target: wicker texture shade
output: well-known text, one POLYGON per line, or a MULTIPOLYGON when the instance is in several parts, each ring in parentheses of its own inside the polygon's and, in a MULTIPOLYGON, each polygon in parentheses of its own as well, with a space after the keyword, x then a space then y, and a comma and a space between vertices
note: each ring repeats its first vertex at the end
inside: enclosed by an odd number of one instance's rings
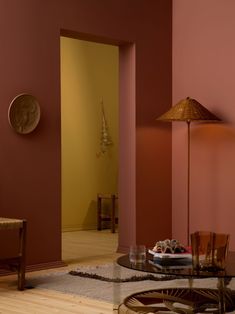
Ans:
POLYGON ((219 121, 221 120, 203 106, 197 101, 196 100, 189 97, 187 97, 187 98, 180 101, 168 111, 158 118, 157 119, 157 120, 166 121, 207 121, 219 121))

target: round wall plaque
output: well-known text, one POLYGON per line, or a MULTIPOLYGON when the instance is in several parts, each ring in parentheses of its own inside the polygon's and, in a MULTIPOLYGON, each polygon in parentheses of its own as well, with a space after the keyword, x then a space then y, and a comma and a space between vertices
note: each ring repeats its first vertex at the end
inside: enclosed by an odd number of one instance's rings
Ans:
POLYGON ((27 94, 20 94, 14 98, 10 104, 8 112, 8 116, 9 122, 12 128, 18 133, 22 134, 26 134, 32 132, 36 127, 37 126, 40 119, 40 107, 38 102, 34 96, 27 94))

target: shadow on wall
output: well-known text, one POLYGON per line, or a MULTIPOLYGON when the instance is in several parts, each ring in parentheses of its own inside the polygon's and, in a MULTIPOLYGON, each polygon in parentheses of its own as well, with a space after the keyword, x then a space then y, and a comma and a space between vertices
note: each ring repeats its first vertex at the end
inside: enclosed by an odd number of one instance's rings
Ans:
POLYGON ((219 170, 218 167, 222 167, 221 170, 225 170, 229 165, 229 170, 231 174, 235 174, 235 168, 233 165, 235 158, 235 131, 234 126, 230 126, 227 124, 220 123, 212 124, 208 124, 198 123, 198 125, 193 128, 191 132, 192 157, 195 162, 195 156, 201 160, 200 156, 206 158, 205 162, 211 162, 206 166, 212 167, 215 172, 219 170))
POLYGON ((232 224, 231 218, 234 212, 235 196, 234 190, 235 182, 235 169, 234 165, 235 157, 235 130, 233 125, 222 123, 210 124, 196 123, 192 129, 191 134, 191 166, 192 202, 193 212, 192 221, 193 229, 208 229, 230 233, 231 237, 231 246, 235 246, 235 235, 232 224))
POLYGON ((222 143, 227 142, 233 140, 234 142, 235 134, 235 130, 233 125, 226 124, 222 122, 214 123, 199 123, 198 121, 197 125, 195 124, 194 123, 195 128, 192 128, 192 137, 193 141, 200 141, 201 143, 202 139, 207 142, 208 141, 214 145, 214 144, 219 145, 222 143))
POLYGON ((97 201, 93 200, 91 200, 91 201, 86 212, 86 215, 82 223, 81 222, 83 231, 88 229, 87 227, 89 226, 89 230, 92 226, 92 229, 96 229, 97 223, 97 201))

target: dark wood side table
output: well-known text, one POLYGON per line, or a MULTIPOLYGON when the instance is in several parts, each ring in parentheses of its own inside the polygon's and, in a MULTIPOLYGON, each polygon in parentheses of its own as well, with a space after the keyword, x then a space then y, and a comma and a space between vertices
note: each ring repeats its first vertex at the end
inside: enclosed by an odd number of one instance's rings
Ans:
POLYGON ((116 207, 116 201, 118 198, 117 194, 106 194, 98 193, 97 196, 97 230, 102 230, 102 221, 110 221, 111 225, 111 232, 114 233, 115 233, 115 225, 118 221, 118 218, 115 217, 116 207), (106 216, 106 217, 102 215, 102 201, 104 200, 111 200, 111 205, 109 217, 106 216))
POLYGON ((19 250, 17 256, 15 256, 7 258, 0 258, 0 268, 9 269, 17 270, 18 278, 18 290, 24 290, 25 284, 25 270, 26 266, 25 262, 26 248, 26 237, 27 221, 25 220, 8 218, 4 218, 0 217, 0 231, 3 230, 9 230, 18 229, 19 231, 19 250))

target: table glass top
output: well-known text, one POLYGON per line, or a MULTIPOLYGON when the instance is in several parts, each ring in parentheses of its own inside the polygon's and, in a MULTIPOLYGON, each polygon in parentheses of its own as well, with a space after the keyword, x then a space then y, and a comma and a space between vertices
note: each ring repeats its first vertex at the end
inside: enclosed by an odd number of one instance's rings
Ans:
POLYGON ((122 266, 135 270, 143 271, 143 272, 163 274, 176 276, 189 277, 201 277, 230 278, 235 277, 235 252, 229 252, 228 259, 226 265, 226 269, 222 271, 215 272, 203 271, 197 271, 192 269, 192 267, 180 268, 181 269, 167 268, 159 268, 154 264, 149 256, 147 258, 146 262, 142 264, 131 264, 129 260, 129 255, 124 255, 120 257, 117 259, 117 263, 122 266))

